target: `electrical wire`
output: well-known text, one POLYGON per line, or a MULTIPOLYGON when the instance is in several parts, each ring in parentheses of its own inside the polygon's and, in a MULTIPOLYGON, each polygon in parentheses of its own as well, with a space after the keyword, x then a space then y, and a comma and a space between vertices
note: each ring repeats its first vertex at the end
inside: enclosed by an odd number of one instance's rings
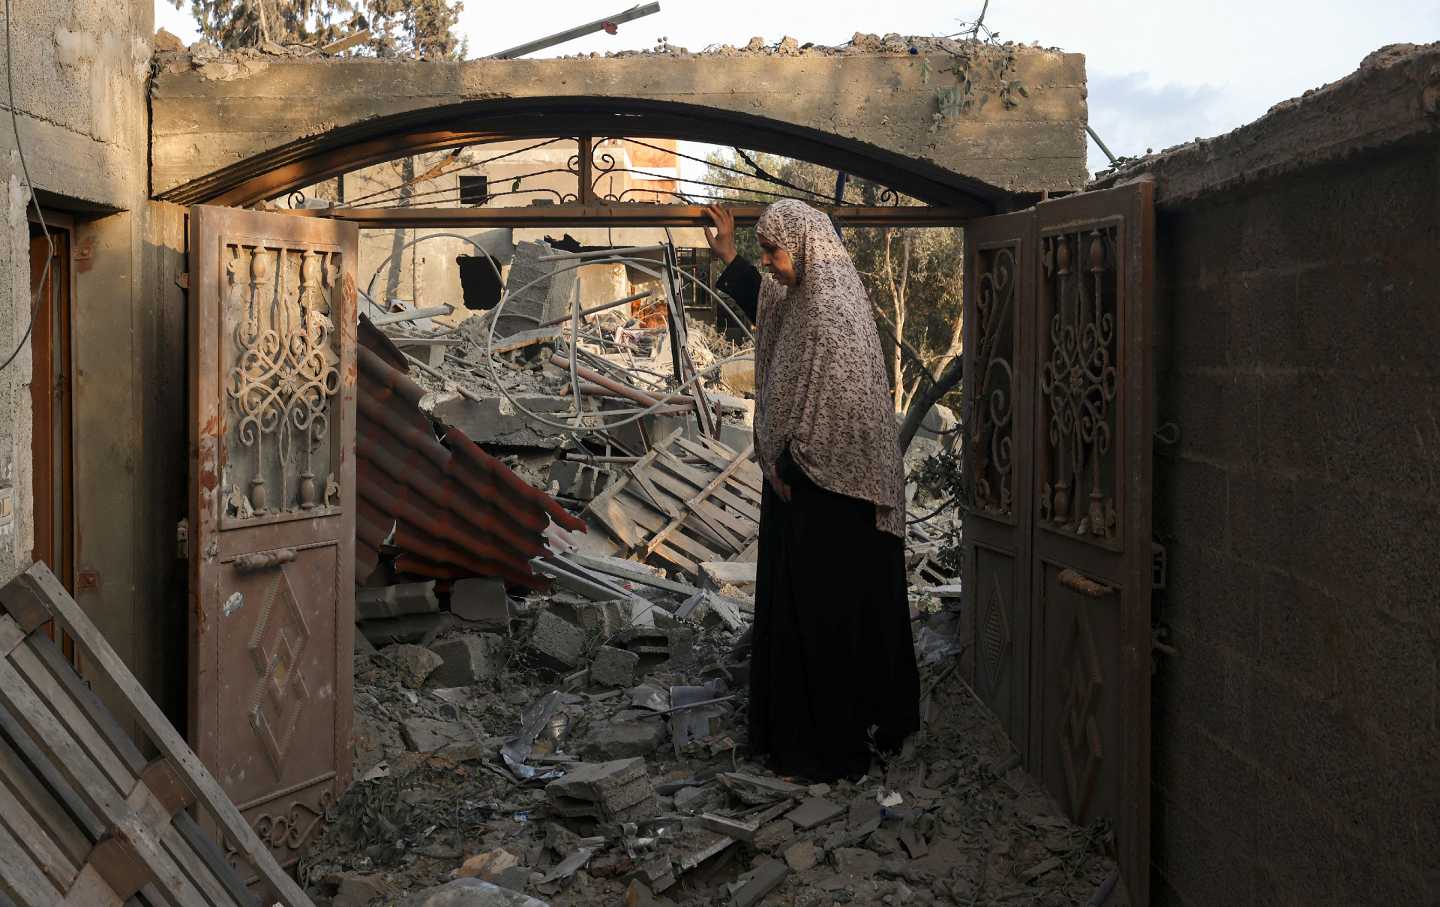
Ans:
POLYGON ((4 0, 5 25, 4 36, 6 55, 6 69, 9 110, 18 155, 27 190, 47 245, 47 255, 40 279, 32 295, 32 301, 29 321, 22 337, 13 351, 0 366, 0 372, 4 371, 12 364, 29 342, 38 313, 40 300, 47 285, 54 256, 54 242, 46 223, 30 177, 20 138, 14 91, 13 68, 13 57, 11 41, 11 0, 4 0))

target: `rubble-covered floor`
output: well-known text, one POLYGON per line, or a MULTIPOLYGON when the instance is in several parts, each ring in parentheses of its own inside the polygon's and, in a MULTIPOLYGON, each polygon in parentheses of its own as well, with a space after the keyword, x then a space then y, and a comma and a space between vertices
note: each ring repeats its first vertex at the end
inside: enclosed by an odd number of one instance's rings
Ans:
MULTIPOLYGON (((311 843, 301 874, 319 903, 343 907, 385 904, 534 904, 486 885, 442 896, 427 890, 465 874, 552 904, 1087 904, 1113 880, 1114 862, 1103 856, 1105 828, 1075 828, 1021 767, 1002 730, 966 686, 933 630, 916 634, 933 648, 922 655, 926 726, 904 753, 876 762, 870 775, 853 783, 809 786, 801 779, 778 779, 746 756, 743 636, 722 626, 675 621, 666 602, 655 611, 657 627, 625 630, 628 608, 582 602, 562 594, 517 603, 510 635, 455 632, 426 648, 412 644, 356 653, 355 699, 356 781, 311 843), (687 701, 724 700, 695 710, 664 715, 673 687, 691 687, 687 701), (507 741, 524 763, 510 769, 499 754, 507 741), (525 711, 537 738, 515 741, 525 711), (677 749, 675 733, 694 737, 677 749)), ((945 613, 920 618, 944 626, 945 613)), ((1103 902, 1123 903, 1120 891, 1103 902)))

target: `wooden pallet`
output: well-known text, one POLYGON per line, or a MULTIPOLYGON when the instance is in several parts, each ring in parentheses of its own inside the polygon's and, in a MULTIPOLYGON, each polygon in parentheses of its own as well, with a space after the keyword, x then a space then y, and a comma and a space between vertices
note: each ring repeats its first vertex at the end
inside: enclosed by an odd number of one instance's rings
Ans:
POLYGON ((698 577, 700 562, 731 560, 748 554, 757 537, 763 476, 751 458, 752 446, 739 453, 708 437, 692 441, 675 432, 629 468, 626 475, 597 496, 587 508, 629 552, 645 559, 657 558, 693 577, 698 577))
POLYGON ((288 876, 100 633, 44 564, 36 564, 0 590, 0 902, 37 907, 137 904, 161 905, 254 905, 258 903, 216 841, 209 837, 188 810, 195 808, 224 835, 225 842, 269 888, 274 898, 289 907, 308 907, 312 902, 288 876), (89 668, 111 682, 125 697, 159 758, 149 762, 45 634, 44 625, 52 619, 73 637, 89 668))

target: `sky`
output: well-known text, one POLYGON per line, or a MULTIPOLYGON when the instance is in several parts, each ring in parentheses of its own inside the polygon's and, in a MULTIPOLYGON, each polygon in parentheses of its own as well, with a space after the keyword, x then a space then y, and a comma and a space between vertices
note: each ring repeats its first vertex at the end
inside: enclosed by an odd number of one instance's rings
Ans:
MULTIPOLYGON (((1090 124, 1114 154, 1128 156, 1226 132, 1260 117, 1270 106, 1351 73, 1369 52, 1391 43, 1440 41, 1440 0, 1225 0, 1218 2, 1167 0, 1082 0, 1066 3, 1037 0, 990 0, 984 22, 1000 39, 1084 53, 1087 59, 1090 124)), ((534 55, 543 56, 649 48, 662 39, 696 51, 712 44, 742 45, 757 34, 772 43, 787 35, 819 44, 842 44, 856 32, 944 35, 954 33, 979 14, 985 0, 870 2, 847 0, 730 0, 724 4, 694 0, 661 0, 661 12, 620 26, 618 35, 595 34, 534 55)), ((519 13, 535 7, 468 0, 459 25, 472 57, 482 56, 625 9, 632 0, 545 0, 543 17, 519 13)), ((166 0, 156 0, 156 23, 189 42, 197 38, 193 20, 166 0)), ((1092 140, 1088 157, 1092 172, 1105 167, 1106 158, 1092 140)))

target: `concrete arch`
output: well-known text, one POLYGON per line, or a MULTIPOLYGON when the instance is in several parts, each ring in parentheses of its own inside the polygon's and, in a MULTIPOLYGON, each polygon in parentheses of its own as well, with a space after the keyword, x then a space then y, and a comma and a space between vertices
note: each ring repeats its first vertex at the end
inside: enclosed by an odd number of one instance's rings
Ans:
POLYGON ((184 55, 168 61, 152 84, 152 192, 156 198, 181 203, 249 204, 363 166, 420 152, 505 139, 583 134, 684 139, 748 147, 814 161, 885 184, 932 204, 990 207, 1008 195, 1074 191, 1085 180, 1085 97, 1083 56, 1018 47, 1006 76, 1027 86, 1013 107, 992 99, 941 115, 934 73, 952 65, 948 54, 933 60, 901 55, 708 56, 640 55, 626 57, 438 63, 356 60, 310 62, 282 56, 196 64, 184 55))

